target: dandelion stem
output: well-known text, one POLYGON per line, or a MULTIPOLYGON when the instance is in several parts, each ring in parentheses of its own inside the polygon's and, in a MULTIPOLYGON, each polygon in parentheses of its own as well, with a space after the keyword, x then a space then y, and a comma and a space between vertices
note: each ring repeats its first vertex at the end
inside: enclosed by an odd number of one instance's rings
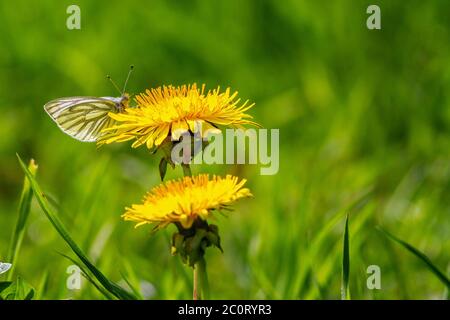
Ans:
MULTIPOLYGON (((199 290, 199 276, 200 268, 199 263, 196 263, 193 268, 193 300, 201 300, 201 296, 199 290)), ((185 177, 188 176, 192 176, 192 172, 189 164, 186 164, 182 163, 181 165, 183 170, 183 174, 185 177)))
POLYGON ((198 264, 195 264, 193 270, 193 300, 201 300, 201 297, 199 293, 198 288, 199 268, 198 264))
POLYGON ((206 268, 206 261, 203 257, 197 264, 200 281, 200 285, 202 292, 202 298, 205 299, 209 299, 209 285, 207 273, 206 268))
POLYGON ((209 295, 209 286, 207 274, 206 269, 206 260, 202 257, 194 266, 194 283, 193 296, 193 300, 197 300, 208 299, 209 295))
MULTIPOLYGON (((206 262, 203 256, 199 261, 194 264, 193 273, 193 300, 201 300, 209 297, 209 285, 207 277, 206 266, 206 262)), ((182 167, 184 176, 192 176, 192 172, 189 164, 184 164, 183 162, 182 167)))

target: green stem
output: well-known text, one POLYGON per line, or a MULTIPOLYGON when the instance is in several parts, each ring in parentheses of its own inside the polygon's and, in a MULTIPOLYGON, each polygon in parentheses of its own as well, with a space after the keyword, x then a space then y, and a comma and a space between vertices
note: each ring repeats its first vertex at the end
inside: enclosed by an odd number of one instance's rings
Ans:
POLYGON ((206 261, 203 257, 197 264, 198 268, 199 277, 202 296, 203 299, 209 299, 209 285, 206 268, 206 261))
MULTIPOLYGON (((202 269, 204 270, 200 264, 201 263, 197 263, 194 265, 193 272, 193 300, 201 300, 201 293, 199 290, 199 276, 201 277, 200 273, 202 273, 202 269)), ((192 176, 192 172, 189 164, 186 164, 182 163, 181 166, 183 170, 183 174, 185 177, 188 176, 192 176)))
POLYGON ((193 270, 193 300, 201 300, 201 295, 200 295, 198 283, 199 283, 199 268, 197 264, 195 264, 193 270))
MULTIPOLYGON (((193 271, 193 300, 201 300, 205 298, 208 299, 209 297, 209 286, 206 269, 206 262, 203 256, 194 266, 193 271)), ((192 176, 192 172, 189 164, 181 164, 183 171, 184 176, 192 176)))
POLYGON ((192 176, 192 172, 189 164, 181 164, 183 170, 183 174, 185 177, 188 176, 192 176))
POLYGON ((206 269, 206 260, 202 257, 194 266, 194 279, 193 296, 193 300, 197 300, 208 299, 209 297, 209 284, 206 269))

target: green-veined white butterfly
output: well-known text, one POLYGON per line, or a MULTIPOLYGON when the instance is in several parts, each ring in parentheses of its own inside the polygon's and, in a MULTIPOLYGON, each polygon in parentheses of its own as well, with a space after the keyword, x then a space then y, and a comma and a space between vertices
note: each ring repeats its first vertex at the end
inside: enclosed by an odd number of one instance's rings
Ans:
MULTIPOLYGON (((113 125, 115 121, 107 115, 110 111, 116 113, 121 112, 128 107, 129 95, 124 91, 133 67, 131 66, 120 97, 69 97, 52 100, 44 105, 44 109, 47 113, 63 132, 80 141, 87 142, 96 142, 103 134, 102 130, 113 125)), ((108 75, 108 78, 116 88, 120 92, 116 84, 115 84, 108 75)))
POLYGON ((9 270, 12 266, 10 263, 4 263, 0 262, 0 274, 2 274, 9 270))

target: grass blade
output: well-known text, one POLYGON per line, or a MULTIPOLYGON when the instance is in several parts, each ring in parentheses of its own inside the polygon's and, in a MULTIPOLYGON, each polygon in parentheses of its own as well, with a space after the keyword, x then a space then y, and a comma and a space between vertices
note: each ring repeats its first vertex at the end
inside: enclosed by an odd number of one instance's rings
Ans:
POLYGON ((15 282, 4 282, 0 289, 1 290, 0 295, 0 300, 30 300, 34 297, 35 293, 35 289, 21 278, 18 276, 15 282))
MULTIPOLYGON (((12 237, 7 257, 7 261, 12 264, 11 270, 9 271, 7 279, 12 281, 14 271, 22 242, 25 230, 25 226, 29 215, 33 192, 28 179, 24 178, 23 186, 21 194, 20 199, 18 210, 18 215, 16 225, 12 237)), ((33 159, 31 159, 28 166, 29 171, 33 177, 35 176, 38 168, 33 159)))
POLYGON ((378 231, 379 230, 391 240, 399 244, 413 254, 419 259, 426 264, 426 265, 431 272, 446 286, 447 290, 450 290, 450 281, 448 277, 437 267, 433 264, 431 260, 423 253, 408 243, 398 238, 380 227, 378 227, 378 231))
POLYGON ((32 174, 27 168, 21 159, 19 155, 17 155, 20 164, 24 172, 29 180, 35 196, 41 208, 49 220, 60 235, 69 246, 75 254, 87 268, 91 271, 93 275, 108 292, 120 299, 130 300, 134 300, 137 298, 107 278, 94 266, 76 243, 69 234, 67 230, 55 212, 51 208, 46 198, 39 185, 32 174))
POLYGON ((48 270, 46 270, 43 275, 36 289, 36 300, 42 300, 46 292, 48 283, 49 274, 48 270))
POLYGON ((126 275, 122 272, 120 272, 121 275, 123 279, 129 287, 136 297, 137 297, 141 300, 143 300, 143 298, 141 294, 137 288, 133 285, 126 275))
POLYGON ((67 255, 58 252, 59 254, 73 263, 80 268, 81 271, 83 276, 100 292, 104 295, 106 299, 111 300, 115 299, 112 295, 98 284, 96 282, 90 275, 85 268, 72 258, 67 255))
POLYGON ((373 188, 369 188, 364 190, 354 197, 354 199, 343 208, 338 211, 323 227, 313 239, 307 250, 305 255, 309 258, 298 262, 302 266, 296 277, 292 280, 293 284, 288 292, 287 296, 294 299, 301 297, 301 292, 303 287, 314 268, 311 262, 319 259, 318 254, 324 245, 329 234, 334 226, 345 216, 346 212, 350 214, 355 214, 364 208, 370 201, 373 195, 373 188))
POLYGON ((342 265, 342 277, 341 298, 343 300, 350 300, 349 280, 350 268, 349 242, 349 236, 348 223, 349 217, 347 214, 345 225, 343 244, 343 253, 342 258, 343 256, 342 265))

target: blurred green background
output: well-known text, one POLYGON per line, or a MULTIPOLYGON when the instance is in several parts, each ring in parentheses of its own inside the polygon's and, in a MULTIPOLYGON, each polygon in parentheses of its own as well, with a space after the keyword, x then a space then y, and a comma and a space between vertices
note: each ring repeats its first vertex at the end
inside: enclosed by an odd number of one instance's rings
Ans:
MULTIPOLYGON (((144 148, 132 150, 129 142, 97 148, 95 144, 81 143, 62 133, 41 108, 50 99, 76 95, 118 95, 104 75, 109 74, 121 85, 130 64, 136 65, 127 89, 132 95, 164 84, 206 83, 209 88, 229 86, 257 105, 249 112, 266 128, 280 128, 280 170, 276 176, 260 176, 258 166, 193 166, 193 172, 232 173, 246 178, 255 198, 240 201, 228 218, 218 218, 224 251, 210 250, 207 254, 212 299, 340 299, 342 238, 345 214, 350 211, 350 289, 354 299, 442 299, 445 287, 419 260, 376 230, 379 225, 420 249, 447 274, 450 266, 450 151, 450 26, 448 1, 357 1, 353 0, 325 1, 115 1, 28 1, 0 2, 0 83, 0 261, 4 261, 15 222, 23 175, 16 158, 16 151, 26 160, 33 157, 39 165, 38 180, 76 241, 108 277, 125 286, 122 273, 143 290, 147 298, 174 299, 191 297, 191 270, 181 265, 179 258, 170 256, 169 238, 175 227, 150 236, 151 227, 133 228, 133 224, 120 219, 124 207, 140 201, 146 191, 159 183, 156 158, 144 148), (81 30, 66 30, 66 7, 75 3, 81 7, 81 30), (377 3, 381 8, 382 30, 366 29, 367 5, 377 3), (382 290, 369 290, 366 286, 368 265, 378 265, 381 269, 382 290)), ((66 289, 68 261, 57 253, 72 254, 34 201, 16 273, 38 288, 48 278, 39 295, 47 299, 80 299, 103 298, 86 280, 79 291, 66 289)), ((182 176, 181 168, 168 171, 168 179, 182 176)))

